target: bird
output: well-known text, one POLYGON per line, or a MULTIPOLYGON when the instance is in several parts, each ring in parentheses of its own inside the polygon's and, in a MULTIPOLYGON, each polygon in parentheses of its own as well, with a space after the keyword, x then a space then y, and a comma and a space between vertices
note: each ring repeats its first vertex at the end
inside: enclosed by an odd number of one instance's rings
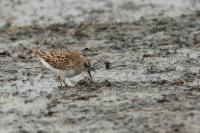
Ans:
POLYGON ((70 78, 79 74, 85 71, 88 72, 89 75, 92 80, 91 69, 91 60, 81 53, 77 51, 59 51, 61 50, 54 51, 50 51, 48 52, 38 48, 32 50, 34 55, 42 62, 42 64, 48 68, 55 73, 58 77, 60 84, 61 88, 63 82, 65 87, 69 86, 65 81, 65 77, 70 78))

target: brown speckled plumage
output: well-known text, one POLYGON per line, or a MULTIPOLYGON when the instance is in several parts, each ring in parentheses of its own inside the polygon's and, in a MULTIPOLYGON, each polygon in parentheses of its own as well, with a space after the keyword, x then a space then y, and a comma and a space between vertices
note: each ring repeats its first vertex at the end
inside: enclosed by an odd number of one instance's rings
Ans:
MULTIPOLYGON (((88 71, 88 72, 91 78, 90 69, 90 61, 84 56, 80 53, 75 51, 60 51, 46 52, 42 50, 38 49, 34 49, 33 51, 34 55, 36 55, 43 63, 45 65, 52 70, 57 73, 62 80, 66 77, 71 77, 76 75, 82 72, 83 71, 88 71)), ((64 83, 66 84, 65 81, 64 83)))
POLYGON ((38 49, 34 49, 36 50, 33 50, 33 53, 37 56, 45 60, 48 64, 57 69, 64 70, 71 68, 80 68, 82 58, 84 58, 84 56, 82 54, 75 51, 60 51, 46 52, 42 50, 38 49))

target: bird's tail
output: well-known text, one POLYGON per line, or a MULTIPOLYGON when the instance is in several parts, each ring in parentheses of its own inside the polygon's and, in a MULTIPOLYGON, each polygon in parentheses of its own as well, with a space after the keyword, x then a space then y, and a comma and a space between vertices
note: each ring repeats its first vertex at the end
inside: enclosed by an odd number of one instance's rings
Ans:
POLYGON ((32 51, 34 56, 38 57, 43 58, 46 56, 46 52, 42 51, 44 50, 38 49, 33 49, 32 51))

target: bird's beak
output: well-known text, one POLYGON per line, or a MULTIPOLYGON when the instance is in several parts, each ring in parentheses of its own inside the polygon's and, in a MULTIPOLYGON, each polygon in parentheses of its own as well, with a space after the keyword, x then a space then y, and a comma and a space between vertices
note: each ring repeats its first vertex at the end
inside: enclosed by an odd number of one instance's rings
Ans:
POLYGON ((91 79, 92 79, 92 78, 90 70, 88 70, 88 73, 91 79))

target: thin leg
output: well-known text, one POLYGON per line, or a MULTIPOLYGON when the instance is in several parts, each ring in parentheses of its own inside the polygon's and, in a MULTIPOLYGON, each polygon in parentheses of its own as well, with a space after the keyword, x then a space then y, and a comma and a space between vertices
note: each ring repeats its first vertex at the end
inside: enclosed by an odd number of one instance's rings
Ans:
POLYGON ((65 88, 66 87, 70 86, 65 82, 65 78, 62 78, 62 82, 65 84, 65 88))
POLYGON ((62 87, 62 83, 61 76, 58 76, 59 81, 60 83, 60 87, 62 87))

